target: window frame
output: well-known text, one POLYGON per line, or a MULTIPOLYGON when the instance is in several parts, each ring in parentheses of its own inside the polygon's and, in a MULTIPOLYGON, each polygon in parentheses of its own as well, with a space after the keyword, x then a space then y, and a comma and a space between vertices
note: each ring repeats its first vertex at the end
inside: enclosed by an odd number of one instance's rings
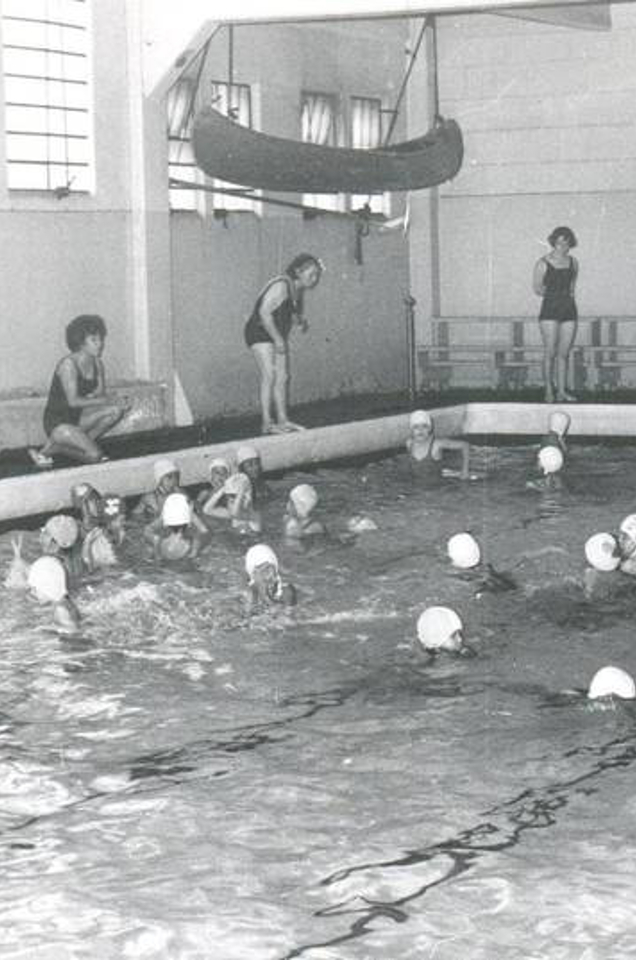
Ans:
POLYGON ((12 195, 34 196, 51 195, 58 197, 95 195, 96 187, 93 63, 93 12, 90 0, 66 0, 67 9, 72 2, 83 15, 75 19, 58 15, 47 9, 44 16, 28 7, 28 0, 21 0, 20 4, 12 4, 8 13, 6 1, 0 12, 5 146, 4 161, 6 190, 12 195), (44 65, 36 72, 29 62, 37 64, 39 59, 44 65), (19 69, 20 53, 24 54, 25 68, 19 69), (74 103, 71 94, 80 92, 79 101, 74 103), (73 64, 76 68, 80 63, 84 69, 68 69, 73 64), (70 40, 75 35, 80 42, 73 44, 70 40), (29 183, 29 167, 34 179, 29 183), (80 184, 73 186, 79 175, 80 184), (60 37, 51 36, 57 30, 60 37))

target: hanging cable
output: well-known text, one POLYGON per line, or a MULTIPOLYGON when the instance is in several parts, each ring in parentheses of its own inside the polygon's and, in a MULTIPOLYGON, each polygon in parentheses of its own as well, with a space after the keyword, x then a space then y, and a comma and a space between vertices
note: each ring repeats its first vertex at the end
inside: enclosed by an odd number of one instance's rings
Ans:
POLYGON ((406 88, 423 40, 426 28, 430 19, 427 14, 423 21, 414 50, 411 52, 408 66, 397 96, 395 106, 392 111, 392 115, 388 130, 384 140, 383 146, 388 146, 394 131, 398 118, 402 100, 406 91, 406 88))

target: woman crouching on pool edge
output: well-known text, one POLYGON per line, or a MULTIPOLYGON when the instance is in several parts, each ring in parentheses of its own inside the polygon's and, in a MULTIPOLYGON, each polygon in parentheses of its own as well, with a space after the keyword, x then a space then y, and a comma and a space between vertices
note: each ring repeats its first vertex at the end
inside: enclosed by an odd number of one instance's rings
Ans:
POLYGON ((297 593, 293 584, 283 582, 279 570, 278 560, 273 550, 267 544, 257 544, 249 548, 245 555, 245 568, 248 578, 248 589, 246 599, 247 612, 252 613, 275 605, 294 606, 297 601, 297 593))
POLYGON ((440 465, 444 451, 459 451, 462 458, 462 465, 460 471, 444 470, 444 476, 456 476, 462 479, 470 479, 469 466, 470 447, 466 441, 447 438, 436 438, 434 434, 434 424, 429 412, 420 409, 412 412, 409 419, 409 435, 406 442, 406 447, 410 457, 411 466, 416 467, 421 464, 430 464, 432 460, 440 465))
POLYGON ((322 261, 312 254, 302 253, 295 257, 288 265, 282 274, 271 279, 259 295, 244 329, 244 338, 253 355, 257 365, 260 379, 260 401, 263 433, 282 433, 303 429, 300 425, 293 423, 288 416, 289 354, 288 340, 293 327, 299 327, 303 333, 308 330, 308 323, 303 315, 304 292, 316 287, 324 271, 322 261))
POLYGON ((115 426, 130 409, 132 405, 128 398, 106 394, 104 367, 101 359, 107 331, 105 323, 100 315, 79 315, 66 326, 66 340, 70 353, 57 363, 51 384, 43 420, 47 441, 41 449, 29 448, 28 453, 35 466, 39 468, 51 467, 56 454, 84 463, 94 463, 107 459, 97 440, 115 426))

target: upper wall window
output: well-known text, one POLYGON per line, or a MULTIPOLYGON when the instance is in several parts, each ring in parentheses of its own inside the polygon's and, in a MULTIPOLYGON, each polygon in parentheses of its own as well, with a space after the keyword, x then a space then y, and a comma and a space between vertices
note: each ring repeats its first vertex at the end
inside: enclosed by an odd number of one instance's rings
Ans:
MULTIPOLYGON (((381 146, 383 140, 382 121, 382 104, 378 98, 351 97, 351 144, 352 148, 371 149, 381 146)), ((378 194, 372 195, 352 194, 351 199, 351 210, 357 210, 367 204, 373 212, 389 215, 390 199, 388 194, 378 194)))
MULTIPOLYGON (((221 81, 210 81, 210 105, 219 112, 229 117, 239 124, 249 128, 253 126, 251 87, 246 84, 231 84, 221 81)), ((253 198, 242 198, 231 194, 213 193, 212 198, 213 208, 217 210, 234 211, 254 211, 256 202, 253 198)), ((212 185, 220 189, 240 190, 241 186, 237 184, 214 179, 212 185)))
POLYGON ((39 190, 90 191, 94 188, 92 142, 92 104, 91 100, 89 0, 2 0, 2 34, 5 110, 6 152, 9 190, 39 190))
MULTIPOLYGON (((205 182, 205 177, 196 163, 191 141, 194 116, 205 91, 198 87, 198 78, 184 76, 177 81, 169 91, 167 104, 168 112, 169 177, 199 185, 205 182)), ((252 113, 251 90, 250 85, 212 81, 207 88, 207 101, 210 106, 244 126, 252 127, 252 113)), ((194 189, 174 187, 170 190, 170 209, 206 210, 205 196, 210 209, 229 211, 254 211, 256 202, 253 198, 244 198, 220 192, 205 192, 194 189)), ((240 185, 214 179, 209 182, 214 188, 241 190, 240 185)))
MULTIPOLYGON (((337 98, 332 94, 304 91, 301 95, 301 138, 303 142, 309 143, 321 146, 339 146, 339 130, 337 106, 337 98)), ((340 210, 344 207, 342 194, 303 194, 303 202, 309 205, 335 210, 340 210)))
MULTIPOLYGON (((168 126, 168 162, 170 178, 196 184, 202 182, 202 175, 196 163, 191 142, 195 87, 195 81, 188 77, 180 77, 169 90, 167 100, 168 126)), ((173 187, 169 191, 170 209, 191 210, 205 209, 205 204, 200 208, 202 193, 196 189, 173 187)))

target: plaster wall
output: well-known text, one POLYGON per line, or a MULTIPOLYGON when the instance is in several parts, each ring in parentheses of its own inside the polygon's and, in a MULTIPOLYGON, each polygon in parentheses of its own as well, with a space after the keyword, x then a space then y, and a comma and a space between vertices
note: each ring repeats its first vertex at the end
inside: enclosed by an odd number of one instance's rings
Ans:
MULTIPOLYGON (((613 4, 613 29, 608 32, 591 32, 483 14, 438 17, 439 82, 441 113, 457 118, 465 135, 465 162, 456 180, 439 189, 439 219, 440 303, 436 308, 430 294, 430 258, 424 226, 430 217, 430 198, 420 194, 413 198, 415 227, 411 255, 414 295, 422 302, 420 336, 426 339, 426 316, 533 316, 539 305, 530 285, 534 261, 548 251, 546 237, 555 225, 569 224, 580 240, 576 253, 580 263, 579 308, 582 315, 632 315, 636 293, 636 235, 633 229, 636 203, 636 10, 632 4, 613 4)), ((421 66, 415 83, 425 92, 425 67, 421 66)), ((414 109, 410 114, 411 133, 417 129, 414 109)))
MULTIPOLYGON (((368 391, 389 392, 406 386, 407 370, 403 299, 408 290, 408 248, 401 231, 379 233, 375 228, 362 244, 362 265, 355 261, 355 222, 327 216, 305 221, 300 213, 264 204, 261 214, 231 212, 224 226, 208 204, 203 212, 174 212, 171 217, 173 314, 176 366, 195 418, 258 409, 257 374, 253 358, 243 342, 242 328, 261 287, 300 251, 307 250, 323 258, 327 272, 317 289, 306 296, 306 313, 312 326, 306 335, 292 335, 292 403, 368 391)), ((268 132, 298 139, 300 135, 300 90, 335 93, 345 105, 350 96, 380 96, 393 105, 404 67, 405 24, 379 24, 289 27, 243 27, 234 29, 234 81, 252 84, 256 97, 256 123, 268 132)), ((214 80, 227 80, 227 35, 214 36, 205 70, 214 80)), ((285 194, 286 200, 299 201, 301 196, 285 194)), ((399 199, 394 204, 395 214, 401 211, 399 199)), ((396 140, 404 130, 398 126, 396 140)))
MULTIPOLYGON (((95 189, 91 194, 72 194, 62 200, 47 192, 7 191, 4 164, 0 164, 0 242, 3 254, 0 275, 0 301, 2 305, 3 348, 0 357, 0 392, 47 390, 55 361, 65 352, 64 327, 78 313, 100 313, 105 319, 110 332, 104 357, 108 377, 133 378, 140 374, 135 345, 134 272, 138 266, 134 259, 133 210, 147 202, 133 195, 131 176, 132 161, 130 109, 131 96, 129 39, 126 0, 102 0, 92 5, 95 189)), ((161 202, 147 213, 153 226, 149 263, 157 278, 167 274, 167 259, 154 239, 165 231, 164 249, 168 252, 167 205, 164 200, 163 227, 156 224, 161 202)), ((154 312, 169 335, 165 289, 162 303, 154 312)), ((157 194, 157 182, 151 175, 147 186, 157 194)), ((155 146, 159 150, 165 136, 162 111, 161 138, 155 146)), ((0 103, 4 99, 0 69, 0 103)), ((161 331, 153 342, 163 344, 161 331)), ((165 179, 160 188, 165 196, 165 179)), ((0 135, 4 124, 0 115, 0 135)), ((165 366, 165 347, 161 363, 165 366)))

